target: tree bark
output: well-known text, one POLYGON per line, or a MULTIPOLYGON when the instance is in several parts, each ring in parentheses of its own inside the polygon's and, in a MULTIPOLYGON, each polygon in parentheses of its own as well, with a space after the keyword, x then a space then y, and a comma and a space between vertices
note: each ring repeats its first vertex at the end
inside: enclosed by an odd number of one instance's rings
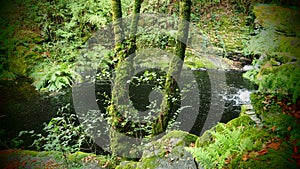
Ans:
MULTIPOLYGON (((133 16, 130 27, 130 37, 127 39, 118 39, 122 36, 120 30, 123 29, 114 28, 115 38, 115 42, 120 44, 121 48, 116 47, 115 52, 116 57, 118 57, 118 63, 115 69, 116 71, 116 75, 114 81, 112 92, 112 99, 111 105, 109 108, 109 112, 112 119, 112 126, 117 130, 124 132, 131 126, 129 121, 125 126, 119 125, 125 122, 123 121, 127 119, 125 119, 120 112, 116 111, 118 106, 123 106, 129 99, 128 86, 127 82, 131 79, 134 68, 133 67, 133 62, 132 60, 134 56, 127 58, 131 55, 134 55, 136 48, 136 35, 139 17, 139 14, 141 6, 142 0, 135 0, 133 10, 133 16)), ((121 20, 115 16, 121 16, 121 7, 113 7, 113 12, 117 14, 113 16, 114 22, 116 19, 121 20)), ((115 2, 116 0, 112 0, 114 5, 121 5, 115 2)), ((114 25, 114 27, 119 27, 122 22, 118 22, 119 25, 114 25)))
POLYGON ((178 26, 178 30, 175 49, 175 56, 173 57, 169 67, 165 84, 164 98, 161 107, 161 112, 155 123, 153 123, 153 130, 152 134, 155 135, 159 134, 165 131, 168 125, 168 123, 174 115, 180 105, 180 92, 175 81, 179 80, 185 56, 186 45, 189 31, 189 25, 191 9, 191 4, 192 4, 191 0, 180 0, 180 21, 178 26))
POLYGON ((112 20, 113 18, 113 24, 115 39, 115 51, 117 52, 121 47, 121 43, 124 37, 123 27, 122 18, 122 13, 121 0, 113 0, 111 1, 112 5, 112 11, 113 15, 112 20))
POLYGON ((122 15, 121 5, 120 0, 112 0, 113 18, 114 23, 115 45, 115 57, 117 58, 118 62, 115 68, 115 73, 116 73, 112 90, 112 94, 111 103, 108 109, 109 114, 111 121, 111 149, 113 153, 120 155, 127 156, 132 156, 129 154, 132 145, 126 141, 126 135, 132 135, 135 133, 129 134, 126 132, 130 131, 134 131, 134 127, 133 122, 127 120, 124 116, 124 114, 129 113, 126 108, 127 108, 129 100, 129 96, 128 83, 131 79, 134 68, 133 67, 133 56, 136 50, 136 35, 140 11, 142 0, 135 0, 133 10, 133 17, 130 26, 130 33, 129 37, 124 37, 122 21, 121 19, 122 15))

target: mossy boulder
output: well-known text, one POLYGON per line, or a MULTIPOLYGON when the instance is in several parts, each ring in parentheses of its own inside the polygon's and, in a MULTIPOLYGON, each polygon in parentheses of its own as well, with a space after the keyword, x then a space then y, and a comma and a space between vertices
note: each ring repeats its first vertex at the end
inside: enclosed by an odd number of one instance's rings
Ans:
POLYGON ((118 169, 136 169, 138 164, 138 162, 132 161, 123 161, 115 168, 118 169))
POLYGON ((0 152, 0 167, 3 168, 53 168, 51 167, 60 168, 115 168, 115 162, 111 160, 106 157, 88 153, 80 152, 69 154, 65 154, 61 152, 53 151, 42 151, 42 152, 27 150, 4 150, 0 152))
POLYGON ((150 169, 159 168, 196 168, 196 164, 194 162, 192 155, 186 151, 184 147, 186 147, 195 142, 198 137, 192 134, 186 132, 180 131, 172 131, 167 134, 161 138, 155 141, 149 143, 145 146, 142 157, 139 162, 130 162, 126 161, 121 163, 118 167, 120 169, 138 168, 142 169, 146 168, 150 169))
POLYGON ((275 55, 273 54, 289 56, 299 58, 300 56, 300 14, 299 10, 292 9, 274 5, 258 4, 253 7, 253 12, 256 18, 255 21, 257 32, 256 30, 257 35, 252 37, 247 46, 244 50, 246 54, 257 54, 262 55, 260 54, 275 55))
POLYGON ((171 132, 162 137, 162 138, 148 144, 143 152, 143 158, 145 158, 153 156, 163 156, 169 148, 172 149, 177 146, 183 146, 181 147, 189 146, 190 144, 195 142, 197 138, 197 136, 190 134, 186 132, 180 131, 171 131, 171 132))
POLYGON ((234 128, 242 126, 251 126, 255 125, 255 123, 250 117, 246 115, 241 115, 243 116, 239 116, 239 117, 234 119, 230 121, 226 124, 227 127, 234 128))
POLYGON ((212 130, 207 130, 201 135, 203 136, 201 136, 197 139, 195 143, 195 147, 197 147, 197 148, 205 146, 209 144, 213 141, 212 130))
POLYGON ((289 8, 273 5, 259 4, 255 6, 254 5, 253 12, 256 18, 254 23, 258 24, 264 28, 270 29, 274 29, 277 31, 289 36, 295 36, 299 37, 300 35, 300 15, 299 10, 296 10, 289 8))

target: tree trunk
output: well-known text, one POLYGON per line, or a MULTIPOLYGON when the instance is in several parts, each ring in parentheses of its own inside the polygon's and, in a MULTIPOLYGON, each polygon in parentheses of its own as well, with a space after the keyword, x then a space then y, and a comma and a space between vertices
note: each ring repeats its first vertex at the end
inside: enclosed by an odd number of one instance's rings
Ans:
POLYGON ((113 14, 115 41, 115 57, 119 60, 115 68, 116 73, 112 90, 112 94, 111 103, 108 109, 109 114, 111 119, 111 146, 112 152, 116 154, 125 156, 130 157, 129 151, 131 145, 128 145, 126 138, 127 131, 133 131, 134 127, 131 121, 128 121, 125 117, 129 99, 128 81, 131 79, 134 68, 133 67, 133 56, 136 50, 136 35, 139 17, 139 14, 142 1, 140 0, 135 0, 133 10, 134 14, 130 26, 130 36, 125 39, 122 26, 122 21, 120 17, 122 17, 121 6, 120 0, 112 0, 113 10, 113 14))
POLYGON ((175 81, 179 80, 185 56, 186 45, 189 31, 189 25, 191 9, 191 4, 192 4, 191 0, 180 0, 180 22, 178 27, 178 31, 176 43, 175 54, 170 64, 165 84, 164 98, 161 107, 161 112, 155 123, 153 125, 153 130, 152 134, 155 135, 159 134, 165 131, 171 118, 172 118, 180 105, 180 92, 175 81))
POLYGON ((116 54, 118 50, 119 51, 122 46, 121 47, 121 43, 123 39, 124 35, 123 31, 122 16, 121 0, 112 0, 111 3, 112 3, 113 23, 114 32, 115 38, 115 48, 116 54))

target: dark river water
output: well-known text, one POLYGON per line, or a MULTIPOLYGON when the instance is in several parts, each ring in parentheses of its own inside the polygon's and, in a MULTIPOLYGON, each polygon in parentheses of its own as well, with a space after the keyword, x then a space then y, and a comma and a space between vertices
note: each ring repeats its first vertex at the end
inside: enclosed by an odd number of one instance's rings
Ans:
MULTIPOLYGON (((38 93, 32 85, 29 79, 19 79, 14 81, 0 81, 0 127, 1 131, 0 134, 1 139, 12 139, 18 136, 19 131, 28 130, 42 131, 43 123, 48 123, 52 117, 55 117, 56 113, 59 108, 67 103, 72 103, 72 89, 67 89, 63 92, 59 93, 55 93, 46 96, 38 93)), ((198 107, 191 107, 198 112, 193 118, 194 124, 190 131, 192 133, 200 135, 205 121, 210 110, 215 104, 218 105, 218 101, 212 101, 213 93, 217 94, 219 99, 221 97, 224 104, 220 121, 225 123, 239 115, 241 105, 249 103, 249 92, 255 88, 250 82, 242 77, 242 72, 233 70, 222 72, 225 76, 226 80, 224 88, 226 88, 226 92, 215 90, 210 83, 214 83, 214 78, 211 77, 207 70, 197 70, 192 72, 198 85, 199 100, 198 107)), ((106 83, 101 83, 100 85, 96 85, 96 91, 101 93, 105 92, 109 93, 111 87, 106 83)), ((139 102, 137 105, 145 104, 145 99, 137 99, 132 102, 139 102)), ((103 110, 104 105, 100 102, 99 107, 103 110)), ((194 102, 193 98, 187 98, 187 100, 194 102)), ((136 92, 143 93, 140 90, 136 92)), ((101 96, 97 97, 101 100, 101 96)), ((144 88, 142 91, 146 91, 144 88)))

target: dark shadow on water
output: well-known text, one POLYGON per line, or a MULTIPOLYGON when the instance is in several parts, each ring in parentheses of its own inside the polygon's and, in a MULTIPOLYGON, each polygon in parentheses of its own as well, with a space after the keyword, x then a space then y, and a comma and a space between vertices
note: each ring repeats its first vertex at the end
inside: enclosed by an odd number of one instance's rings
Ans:
MULTIPOLYGON (((2 133, 1 137, 5 137, 4 139, 10 140, 18 136, 19 132, 23 130, 34 130, 39 133, 44 127, 43 123, 47 123, 55 116, 58 109, 68 103, 72 103, 72 90, 69 88, 60 93, 53 93, 49 95, 43 95, 37 92, 32 85, 30 79, 23 78, 13 81, 0 81, 0 129, 6 133, 2 133)), ((248 95, 250 90, 255 89, 255 86, 241 76, 243 72, 239 71, 225 71, 228 94, 224 97, 225 101, 225 109, 221 121, 225 123, 239 115, 241 104, 244 104, 245 100, 241 100, 239 97, 240 92, 244 92, 248 95)), ((193 107, 192 109, 198 110, 199 113, 193 127, 189 132, 199 135, 204 123, 211 104, 211 89, 210 80, 207 71, 192 71, 197 81, 198 86, 200 103, 199 108, 193 107)), ((98 101, 98 105, 101 112, 105 112, 105 107, 107 107, 111 92, 110 81, 96 82, 96 90, 95 90, 98 101)), ((139 99, 139 97, 135 97, 132 101, 143 108, 149 104, 149 100, 147 98, 139 99)), ((148 97, 151 90, 149 86, 145 86, 148 87, 145 90, 148 97)), ((139 91, 135 91, 141 93, 144 89, 139 88, 139 91)), ((192 103, 194 98, 188 98, 192 103)), ((27 138, 31 144, 32 138, 27 138)), ((74 110, 72 107, 71 110, 74 114, 74 110)), ((134 91, 130 93, 134 96, 134 91)), ((3 145, 0 148, 5 149, 3 145)), ((186 119, 187 123, 190 119, 186 119)), ((26 146, 30 144, 28 142, 26 146)))

